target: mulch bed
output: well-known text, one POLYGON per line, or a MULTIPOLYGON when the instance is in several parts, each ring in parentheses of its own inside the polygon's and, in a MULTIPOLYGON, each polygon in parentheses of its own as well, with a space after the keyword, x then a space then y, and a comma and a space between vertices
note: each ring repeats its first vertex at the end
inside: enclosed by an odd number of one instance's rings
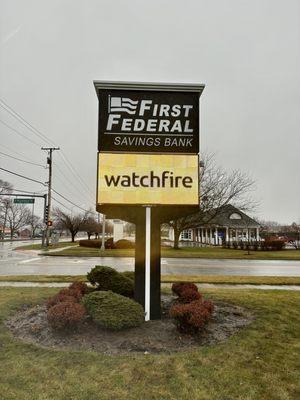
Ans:
POLYGON ((45 305, 25 306, 16 314, 6 321, 6 325, 14 336, 28 343, 34 343, 46 348, 66 350, 80 350, 93 351, 110 355, 137 353, 169 353, 192 350, 200 346, 210 346, 225 341, 231 336, 253 321, 254 317, 249 311, 241 307, 221 302, 215 302, 215 310, 212 319, 201 333, 197 335, 186 335, 178 332, 172 320, 168 318, 168 311, 175 298, 171 296, 162 296, 162 319, 146 322, 141 327, 115 332, 109 331, 99 328, 89 318, 76 332, 60 333, 54 332, 49 326, 47 320, 47 311, 45 305))

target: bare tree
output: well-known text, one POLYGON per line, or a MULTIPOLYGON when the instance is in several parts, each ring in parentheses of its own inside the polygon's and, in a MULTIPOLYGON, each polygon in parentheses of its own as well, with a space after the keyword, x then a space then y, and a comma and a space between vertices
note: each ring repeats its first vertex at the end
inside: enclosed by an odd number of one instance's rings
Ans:
POLYGON ((8 225, 10 229, 11 240, 12 239, 14 234, 22 228, 29 224, 31 216, 31 213, 29 209, 25 206, 21 204, 17 204, 13 203, 10 199, 7 202, 7 211, 6 216, 8 225))
POLYGON ((127 222, 124 227, 124 231, 130 236, 135 233, 135 224, 127 222))
POLYGON ((174 229, 174 248, 178 249, 180 233, 186 229, 194 228, 200 225, 208 225, 211 220, 222 213, 222 209, 225 205, 230 204, 244 211, 252 210, 258 205, 251 196, 254 186, 254 182, 249 175, 238 170, 233 170, 231 173, 216 165, 215 160, 213 155, 204 156, 204 166, 200 170, 200 206, 199 210, 196 214, 174 220, 168 224, 174 229))
POLYGON ((5 194, 11 193, 13 188, 13 186, 8 182, 0 179, 0 226, 1 224, 0 234, 3 238, 4 237, 7 219, 7 215, 8 207, 10 200, 8 197, 5 197, 5 194))
POLYGON ((90 216, 90 212, 81 213, 75 214, 63 212, 61 209, 57 208, 53 211, 53 217, 55 218, 56 226, 60 229, 65 229, 69 231, 71 235, 72 241, 73 243, 75 240, 75 238, 78 232, 84 230, 84 226, 87 221, 89 216, 90 216))
POLYGON ((276 221, 262 220, 258 220, 258 221, 260 225, 260 236, 264 238, 269 237, 267 236, 277 234, 279 233, 281 229, 281 225, 277 222, 276 221))
POLYGON ((89 216, 88 216, 86 221, 83 225, 81 229, 81 230, 86 232, 88 236, 89 241, 90 239, 93 234, 98 235, 102 230, 102 224, 97 222, 93 216, 91 215, 89 216))
MULTIPOLYGON (((13 188, 12 184, 8 183, 10 182, 4 181, 0 179, 0 195, 3 195, 7 193, 11 193, 13 189, 13 188)), ((1 202, 1 198, 0 196, 0 200, 1 202)))
POLYGON ((35 215, 31 215, 28 224, 30 225, 31 229, 31 236, 34 237, 37 229, 42 229, 43 227, 43 223, 40 217, 39 217, 35 215))

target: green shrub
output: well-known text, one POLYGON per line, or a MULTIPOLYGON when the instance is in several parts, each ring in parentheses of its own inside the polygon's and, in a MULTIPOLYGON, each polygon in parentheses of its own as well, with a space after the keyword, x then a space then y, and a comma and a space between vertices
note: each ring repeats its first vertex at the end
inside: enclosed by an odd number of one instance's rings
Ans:
POLYGON ((121 239, 114 243, 114 248, 117 249, 133 249, 135 248, 135 244, 131 241, 125 239, 121 239))
POLYGON ((87 278, 92 285, 96 285, 98 290, 106 291, 110 290, 121 295, 131 297, 133 296, 134 286, 133 281, 124 275, 118 272, 114 269, 109 267, 103 266, 96 266, 87 274, 87 278))
POLYGON ((54 330, 66 330, 75 329, 81 324, 85 317, 86 311, 83 305, 74 302, 70 302, 61 302, 55 305, 48 310, 47 315, 48 322, 54 330))
POLYGON ((144 320, 144 311, 142 306, 136 302, 128 298, 112 292, 113 291, 96 291, 86 295, 82 298, 82 303, 96 324, 104 328, 112 330, 119 330, 138 326, 142 324, 144 320))
POLYGON ((134 283, 135 279, 135 272, 133 271, 123 271, 125 272, 121 272, 120 274, 133 281, 134 283))

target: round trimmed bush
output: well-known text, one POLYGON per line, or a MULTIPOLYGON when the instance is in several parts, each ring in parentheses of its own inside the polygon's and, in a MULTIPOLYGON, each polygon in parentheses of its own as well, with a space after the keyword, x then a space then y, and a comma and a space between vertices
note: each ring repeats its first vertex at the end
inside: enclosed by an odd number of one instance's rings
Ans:
POLYGON ((126 239, 120 239, 114 243, 114 248, 117 249, 133 249, 135 248, 135 244, 131 241, 126 239))
POLYGON ((68 302, 62 302, 55 305, 48 310, 47 315, 48 322, 54 330, 63 330, 76 329, 84 319, 86 314, 86 311, 82 304, 66 301, 68 302))
POLYGON ((200 331, 209 320, 211 318, 214 308, 213 303, 210 301, 197 300, 186 304, 176 304, 171 307, 170 312, 170 317, 174 318, 177 328, 181 332, 186 333, 190 333, 194 334, 200 331))
POLYGON ((142 306, 138 303, 128 298, 112 292, 113 291, 95 291, 84 296, 82 300, 82 303, 96 324, 103 328, 111 330, 120 330, 128 328, 136 327, 142 324, 144 320, 144 311, 142 306))
POLYGON ((189 303, 193 301, 200 300, 202 296, 201 295, 199 292, 193 289, 188 288, 186 289, 185 289, 180 292, 179 301, 179 302, 184 303, 189 303))
POLYGON ((135 272, 133 271, 123 271, 125 272, 121 272, 120 274, 133 281, 134 283, 135 279, 135 272))
POLYGON ((114 269, 109 267, 103 266, 96 266, 87 274, 87 278, 92 285, 96 285, 97 289, 102 291, 106 291, 110 290, 118 294, 129 297, 133 296, 134 289, 134 285, 133 281, 125 276, 125 275, 118 272, 114 269))
POLYGON ((174 293, 179 296, 181 295, 181 292, 187 289, 193 290, 197 292, 198 292, 198 287, 194 283, 186 282, 175 282, 177 283, 173 283, 172 288, 173 293, 174 293))

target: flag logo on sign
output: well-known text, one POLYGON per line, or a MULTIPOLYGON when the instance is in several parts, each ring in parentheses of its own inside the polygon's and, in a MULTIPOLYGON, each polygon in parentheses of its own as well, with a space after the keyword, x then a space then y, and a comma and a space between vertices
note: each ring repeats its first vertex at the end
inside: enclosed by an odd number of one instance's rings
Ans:
POLYGON ((113 97, 109 96, 109 113, 120 112, 125 112, 129 114, 135 114, 137 109, 138 101, 134 101, 128 98, 120 97, 113 97))

